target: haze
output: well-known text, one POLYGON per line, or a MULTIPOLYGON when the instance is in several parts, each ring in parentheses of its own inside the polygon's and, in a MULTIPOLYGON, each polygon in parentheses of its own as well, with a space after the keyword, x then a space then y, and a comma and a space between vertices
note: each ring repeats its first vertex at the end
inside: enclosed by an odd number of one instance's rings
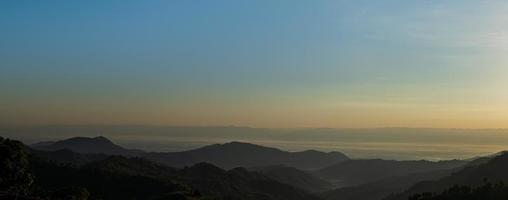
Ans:
POLYGON ((489 155, 507 150, 508 144, 508 129, 435 129, 411 128, 340 129, 275 129, 240 127, 188 127, 104 125, 54 125, 50 126, 0 126, 0 135, 23 141, 28 144, 32 144, 43 141, 57 141, 63 138, 105 136, 128 148, 159 152, 175 152, 198 148, 212 144, 221 144, 233 141, 238 141, 274 147, 290 151, 301 151, 310 149, 328 152, 333 151, 343 152, 353 158, 376 158, 402 160, 417 160, 424 159, 428 160, 469 159, 475 157, 489 155))

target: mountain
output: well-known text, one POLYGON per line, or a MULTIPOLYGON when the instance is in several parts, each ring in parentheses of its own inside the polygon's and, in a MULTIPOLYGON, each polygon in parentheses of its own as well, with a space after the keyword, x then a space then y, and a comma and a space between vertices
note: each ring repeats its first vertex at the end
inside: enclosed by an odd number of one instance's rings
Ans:
MULTIPOLYGON (((6 139, 0 137, 0 179, 0 199, 31 199, 35 200, 50 199, 91 199, 89 200, 108 199, 187 199, 200 200, 202 196, 185 185, 168 180, 153 178, 146 176, 126 174, 121 171, 113 172, 90 166, 84 165, 80 167, 55 162, 46 158, 40 158, 38 155, 27 149, 25 145, 18 141, 6 139)), ((78 154, 71 151, 70 154, 78 154)))
POLYGON ((180 168, 203 162, 210 163, 225 169, 231 169, 237 167, 253 167, 263 165, 285 165, 295 167, 301 169, 316 169, 331 165, 349 159, 344 154, 337 152, 331 152, 327 153, 311 150, 299 152, 288 152, 273 148, 247 143, 237 142, 233 142, 222 144, 215 144, 192 150, 179 152, 152 152, 148 153, 137 150, 129 150, 115 144, 106 138, 102 137, 89 138, 83 137, 77 137, 54 142, 45 142, 32 145, 30 146, 37 150, 41 150, 50 151, 66 149, 76 152, 86 154, 99 154, 112 155, 135 156, 142 157, 174 167, 180 168))
POLYGON ((422 160, 416 161, 400 161, 376 159, 368 159, 364 160, 350 160, 342 162, 336 164, 322 169, 317 172, 320 176, 331 181, 340 187, 350 186, 363 184, 365 183, 379 181, 387 178, 406 175, 414 173, 419 173, 440 170, 453 169, 464 165, 468 162, 459 160, 441 161, 435 162, 422 160))
MULTIPOLYGON (((142 158, 134 158, 126 159, 120 156, 107 156, 103 154, 81 154, 66 150, 50 151, 32 150, 31 152, 40 160, 48 162, 54 162, 59 164, 77 166, 82 166, 89 168, 99 169, 113 173, 122 173, 139 176, 146 176, 155 178, 159 177, 186 177, 185 179, 192 177, 199 177, 198 180, 204 177, 211 176, 216 176, 217 179, 224 179, 216 174, 225 174, 235 172, 241 172, 245 170, 241 168, 237 168, 227 171, 206 163, 199 163, 191 167, 187 167, 180 171, 183 175, 179 176, 177 169, 160 165, 142 158)), ((325 181, 315 177, 309 173, 290 167, 280 165, 278 166, 272 166, 249 169, 250 173, 254 173, 263 178, 273 180, 310 192, 325 191, 323 190, 331 189, 332 185, 325 181)))
POLYGON ((480 165, 468 165, 459 171, 436 181, 426 181, 418 183, 414 185, 405 191, 387 198, 390 200, 406 200, 410 196, 414 194, 426 192, 434 193, 435 192, 440 192, 454 185, 479 186, 485 183, 486 180, 494 183, 499 181, 508 182, 508 161, 508 153, 503 153, 487 161, 483 160, 480 165))
POLYGON ((270 200, 320 200, 320 198, 305 190, 278 181, 264 174, 247 170, 243 168, 237 168, 225 170, 208 163, 198 163, 191 166, 178 169, 159 164, 144 158, 135 157, 131 158, 120 156, 109 156, 102 154, 81 154, 66 149, 53 151, 32 150, 31 171, 36 179, 36 184, 48 191, 56 190, 70 186, 74 187, 85 188, 90 191, 91 199, 124 199, 128 198, 145 199, 185 199, 179 197, 184 197, 188 199, 200 199, 205 197, 209 199, 270 200), (143 185, 136 188, 136 184, 143 185), (181 196, 176 198, 176 193, 181 196), (128 190, 122 193, 123 189, 128 190), (169 194, 170 198, 166 198, 169 194))
POLYGON ((338 152, 331 152, 327 153, 315 151, 289 152, 280 150, 275 148, 266 147, 253 144, 238 142, 229 142, 231 143, 209 145, 198 149, 181 152, 167 153, 149 153, 144 155, 149 159, 161 162, 170 166, 179 167, 187 166, 201 162, 206 162, 211 163, 225 169, 229 169, 237 167, 253 167, 263 165, 286 165, 301 169, 315 169, 341 162, 349 158, 343 154, 338 152))
POLYGON ((416 183, 423 181, 432 180, 436 180, 440 178, 444 177, 448 175, 458 169, 450 169, 446 170, 440 170, 409 174, 401 176, 392 177, 373 182, 330 190, 323 193, 320 196, 325 199, 330 200, 379 200, 384 198, 393 193, 401 191, 410 187, 416 183))
POLYGON ((219 196, 225 199, 259 200, 267 200, 274 199, 281 200, 285 199, 292 200, 319 200, 320 198, 309 193, 304 190, 274 180, 260 173, 250 172, 244 168, 236 168, 229 170, 224 170, 207 163, 200 163, 191 167, 187 167, 179 171, 179 176, 182 177, 182 180, 198 190, 203 194, 211 196, 219 196), (227 196, 221 195, 223 194, 227 194, 227 196))
POLYGON ((42 142, 31 145, 30 147, 34 149, 40 150, 51 151, 67 149, 78 153, 87 154, 96 154, 117 155, 132 156, 141 154, 142 152, 138 150, 129 150, 115 144, 105 137, 100 136, 92 138, 84 137, 75 137, 64 140, 53 142, 42 142))
POLYGON ((489 182, 485 182, 483 185, 479 186, 455 185, 446 189, 440 193, 430 193, 428 192, 416 194, 409 197, 408 196, 408 200, 504 200, 508 199, 508 186, 502 182, 494 183, 489 182))
POLYGON ((106 159, 109 155, 101 154, 79 154, 67 149, 58 150, 54 151, 46 151, 42 150, 28 149, 32 155, 37 155, 38 159, 48 161, 69 165, 74 165, 79 166, 87 164, 92 162, 106 159))
POLYGON ((36 184, 50 191, 69 186, 84 188, 91 192, 91 199, 196 199, 211 199, 268 200, 320 200, 320 198, 298 188, 279 182, 259 173, 250 172, 243 168, 237 168, 230 170, 224 170, 208 163, 199 163, 190 167, 179 169, 163 166, 142 158, 128 158, 121 156, 111 156, 105 159, 92 162, 78 167, 70 165, 63 165, 43 160, 34 160, 31 164, 31 171, 36 179, 36 184))
POLYGON ((322 192, 333 188, 332 184, 322 179, 315 176, 308 172, 297 169, 296 168, 282 165, 277 165, 275 166, 271 166, 259 167, 248 169, 251 170, 256 171, 262 174, 280 182, 294 186, 298 188, 306 190, 312 192, 322 192))
MULTIPOLYGON (((197 193, 191 188, 183 183, 178 183, 168 179, 157 178, 153 177, 127 173, 123 171, 112 171, 101 168, 96 164, 89 164, 79 167, 58 164, 54 162, 47 162, 36 158, 30 161, 30 173, 35 177, 34 185, 38 188, 33 195, 43 196, 49 195, 50 199, 58 199, 53 196, 60 190, 68 188, 80 188, 88 192, 90 196, 88 199, 150 199, 201 199, 201 195, 197 193), (42 190, 47 192, 37 192, 42 190)), ((137 161, 133 161, 131 165, 135 165, 137 161)), ((75 199, 73 198, 62 198, 65 199, 75 199)))

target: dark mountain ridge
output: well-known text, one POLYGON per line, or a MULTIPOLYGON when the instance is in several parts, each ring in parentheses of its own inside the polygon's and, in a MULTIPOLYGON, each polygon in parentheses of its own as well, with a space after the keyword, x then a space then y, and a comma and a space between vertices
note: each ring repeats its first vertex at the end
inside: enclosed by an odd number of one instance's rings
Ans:
POLYGON ((321 197, 328 200, 359 200, 357 199, 366 200, 379 200, 384 198, 395 192, 402 191, 410 187, 416 183, 423 181, 434 180, 444 177, 455 171, 460 169, 447 169, 445 170, 441 170, 429 171, 398 176, 386 178, 378 181, 357 185, 340 188, 335 189, 327 191, 321 194, 321 197))
POLYGON ((29 146, 35 149, 49 151, 61 150, 66 149, 73 151, 77 153, 88 154, 97 154, 114 155, 133 156, 142 154, 143 152, 139 150, 129 150, 115 144, 107 138, 100 136, 91 138, 87 137, 75 137, 63 140, 52 142, 40 142, 29 146))
POLYGON ((96 161, 103 160, 110 156, 103 154, 82 154, 66 149, 51 151, 37 150, 30 148, 27 149, 32 153, 31 154, 35 155, 41 160, 49 161, 58 163, 62 164, 80 166, 96 161))
POLYGON ((99 156, 104 154, 81 154, 66 150, 53 151, 29 150, 21 142, 0 138, 0 151, 4 155, 0 157, 0 198, 8 198, 12 196, 20 196, 20 199, 89 199, 94 200, 105 199, 138 199, 205 200, 234 200, 320 200, 320 198, 304 190, 274 180, 260 173, 248 171, 244 168, 235 168, 228 171, 207 163, 200 163, 180 169, 165 166, 146 159, 137 157, 111 156, 102 157, 84 164, 76 165, 63 162, 61 154, 78 161, 88 159, 90 155, 99 156), (59 160, 51 160, 56 157, 59 160), (59 155, 49 155, 55 153, 59 155))
POLYGON ((387 198, 389 200, 405 200, 410 196, 417 193, 429 192, 433 193, 442 191, 454 185, 479 186, 485 183, 485 181, 489 181, 495 183, 500 181, 504 182, 508 182, 508 160, 508 153, 501 153, 497 156, 489 159, 481 158, 479 162, 471 161, 477 164, 469 165, 458 171, 438 180, 432 181, 425 181, 417 183, 405 191, 387 198))
POLYGON ((33 145, 31 147, 38 150, 45 150, 50 151, 66 149, 80 153, 87 154, 101 154, 112 155, 135 156, 142 157, 174 167, 180 168, 193 165, 202 162, 207 162, 226 169, 231 169, 237 167, 251 167, 263 165, 285 165, 295 167, 301 169, 316 169, 331 165, 348 159, 348 157, 339 152, 332 152, 326 153, 312 150, 299 152, 290 152, 284 151, 274 148, 247 143, 237 142, 233 142, 222 144, 215 144, 192 150, 179 152, 144 152, 137 150, 130 150, 119 146, 104 137, 87 138, 83 137, 77 137, 55 142, 46 142, 33 145))
POLYGON ((288 184, 302 189, 313 192, 323 192, 332 189, 333 185, 325 180, 315 176, 309 172, 300 170, 293 167, 286 166, 282 165, 278 165, 274 166, 270 166, 250 168, 249 170, 257 171, 262 174, 280 182, 288 184))
POLYGON ((104 159, 91 162, 81 166, 64 165, 44 160, 36 160, 32 162, 31 167, 38 184, 50 190, 54 190, 62 187, 73 186, 87 188, 92 195, 90 199, 121 199, 126 198, 147 199, 200 199, 205 197, 209 199, 276 200, 319 200, 319 198, 301 189, 279 182, 259 173, 248 171, 242 167, 229 170, 224 170, 208 163, 201 163, 181 169, 177 169, 160 165, 151 161, 141 158, 128 158, 121 156, 110 156, 104 159), (136 186, 140 183, 144 186, 136 186))
POLYGON ((463 166, 468 162, 460 160, 438 161, 436 162, 423 160, 413 161, 400 161, 376 159, 367 159, 363 160, 350 160, 342 162, 323 168, 317 172, 320 176, 329 180, 333 180, 336 185, 340 187, 356 185, 378 181, 388 178, 407 175, 409 174, 451 169, 463 166))
POLYGON ((149 153, 145 155, 146 157, 163 163, 171 166, 180 167, 186 166, 201 162, 209 162, 222 168, 229 169, 237 167, 253 167, 263 165, 283 165, 292 166, 301 169, 316 169, 343 161, 349 158, 343 154, 338 152, 333 152, 327 153, 315 151, 289 152, 273 148, 248 143, 238 142, 231 142, 229 143, 211 145, 196 149, 182 152, 166 153, 149 153))

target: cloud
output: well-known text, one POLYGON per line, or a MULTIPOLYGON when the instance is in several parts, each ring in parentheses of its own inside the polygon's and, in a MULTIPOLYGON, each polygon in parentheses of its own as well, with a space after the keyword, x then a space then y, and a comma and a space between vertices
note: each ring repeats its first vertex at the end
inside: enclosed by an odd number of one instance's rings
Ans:
POLYGON ((504 51, 508 51, 508 2, 498 1, 452 1, 454 2, 424 3, 404 3, 409 5, 402 5, 396 8, 384 9, 374 7, 364 8, 360 14, 356 13, 349 18, 349 22, 353 28, 358 28, 365 39, 387 41, 395 43, 403 43, 416 46, 446 48, 472 49, 504 51))

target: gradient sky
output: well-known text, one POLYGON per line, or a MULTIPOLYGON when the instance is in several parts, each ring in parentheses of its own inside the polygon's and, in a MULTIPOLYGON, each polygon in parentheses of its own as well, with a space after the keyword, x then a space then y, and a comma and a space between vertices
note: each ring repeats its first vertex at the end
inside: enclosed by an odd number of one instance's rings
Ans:
POLYGON ((0 124, 146 124, 169 125, 232 125, 262 127, 384 127, 391 126, 414 127, 500 128, 508 128, 508 1, 459 1, 361 1, 260 0, 256 1, 233 0, 115 1, 46 1, 2 0, 0 6, 0 124))

